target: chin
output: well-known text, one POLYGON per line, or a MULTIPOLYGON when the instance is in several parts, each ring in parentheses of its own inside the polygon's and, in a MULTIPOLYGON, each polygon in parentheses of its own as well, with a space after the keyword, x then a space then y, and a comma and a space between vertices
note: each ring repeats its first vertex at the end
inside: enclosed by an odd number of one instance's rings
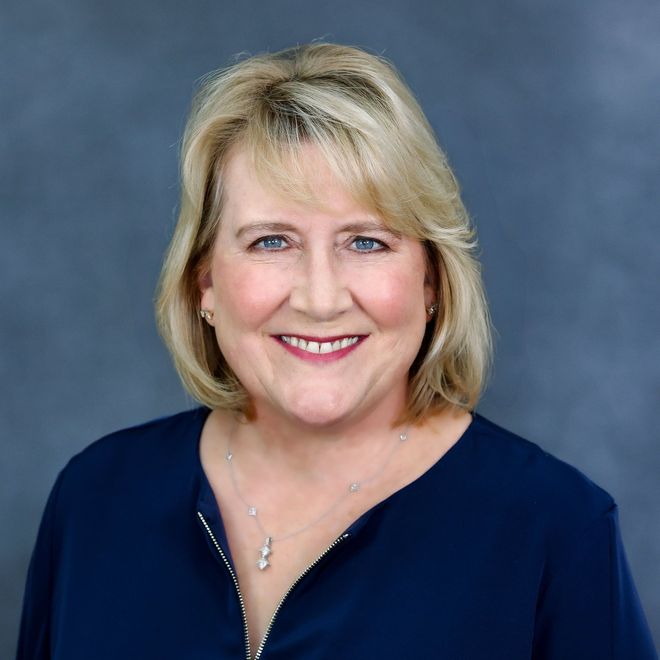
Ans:
POLYGON ((327 427, 341 422, 349 416, 351 412, 350 408, 344 401, 330 400, 327 398, 320 400, 316 397, 309 399, 306 396, 304 401, 298 401, 293 405, 288 408, 288 413, 300 423, 310 426, 317 427, 327 427))
POLYGON ((320 428, 329 427, 339 423, 347 416, 338 411, 308 410, 292 410, 289 414, 300 423, 307 426, 320 428))

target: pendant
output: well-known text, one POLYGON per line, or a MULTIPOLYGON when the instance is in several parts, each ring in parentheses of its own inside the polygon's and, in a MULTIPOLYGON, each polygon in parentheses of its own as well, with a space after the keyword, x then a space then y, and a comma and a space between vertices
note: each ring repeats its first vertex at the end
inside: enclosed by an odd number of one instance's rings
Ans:
POLYGON ((267 557, 272 553, 271 547, 272 541, 272 537, 266 537, 264 545, 259 549, 260 557, 257 562, 257 567, 262 571, 271 565, 267 557))

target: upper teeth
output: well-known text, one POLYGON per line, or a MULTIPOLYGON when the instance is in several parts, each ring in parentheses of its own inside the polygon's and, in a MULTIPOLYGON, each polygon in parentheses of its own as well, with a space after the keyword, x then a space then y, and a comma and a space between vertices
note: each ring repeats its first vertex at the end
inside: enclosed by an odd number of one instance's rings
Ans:
POLYGON ((300 349, 313 353, 322 354, 328 353, 342 349, 354 344, 358 341, 359 336, 347 337, 343 339, 332 342, 323 342, 309 341, 293 336, 281 336, 281 339, 285 342, 300 349))

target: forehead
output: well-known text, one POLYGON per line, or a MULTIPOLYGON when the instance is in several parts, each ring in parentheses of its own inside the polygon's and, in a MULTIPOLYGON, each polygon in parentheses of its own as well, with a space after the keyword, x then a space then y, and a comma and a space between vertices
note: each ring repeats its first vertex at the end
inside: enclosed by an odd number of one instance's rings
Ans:
POLYGON ((382 220, 374 210, 365 206, 353 196, 336 176, 318 148, 313 145, 304 145, 298 158, 292 163, 290 176, 284 178, 292 184, 284 188, 279 181, 265 178, 264 171, 256 167, 249 151, 243 147, 233 148, 229 153, 224 165, 222 178, 223 196, 223 206, 222 221, 232 224, 254 219, 273 220, 277 216, 285 215, 292 217, 323 213, 340 217, 357 215, 384 224, 382 220))

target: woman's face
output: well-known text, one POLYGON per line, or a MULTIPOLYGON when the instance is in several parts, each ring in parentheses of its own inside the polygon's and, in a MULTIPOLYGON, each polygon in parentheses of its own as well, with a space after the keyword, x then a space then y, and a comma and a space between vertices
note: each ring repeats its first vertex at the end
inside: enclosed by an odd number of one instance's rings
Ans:
POLYGON ((201 307, 213 311, 216 336, 223 355, 252 398, 258 416, 263 413, 279 415, 315 427, 339 424, 373 413, 389 421, 401 411, 405 401, 408 371, 420 347, 428 317, 425 310, 435 299, 431 286, 426 284, 424 249, 419 241, 391 233, 379 217, 359 206, 335 180, 314 146, 307 147, 310 180, 321 203, 317 209, 285 199, 258 183, 244 151, 235 150, 225 165, 225 205, 210 261, 210 271, 202 286, 201 307))

